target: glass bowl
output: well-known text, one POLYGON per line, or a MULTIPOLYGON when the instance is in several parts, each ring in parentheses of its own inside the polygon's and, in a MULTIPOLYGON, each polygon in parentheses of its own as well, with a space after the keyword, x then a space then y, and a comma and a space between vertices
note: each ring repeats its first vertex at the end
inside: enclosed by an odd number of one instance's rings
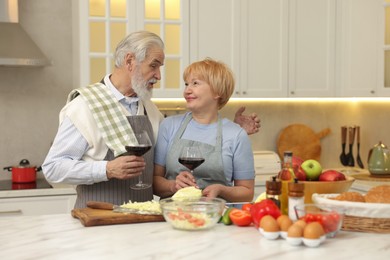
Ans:
POLYGON ((184 201, 180 201, 169 198, 160 200, 160 204, 163 216, 166 221, 171 224, 173 228, 183 230, 201 230, 208 229, 214 226, 218 222, 222 215, 225 207, 225 200, 217 198, 209 199, 211 198, 201 197, 200 199, 184 201))
POLYGON ((343 207, 331 206, 327 205, 309 204, 301 204, 303 205, 298 205, 294 207, 297 218, 303 220, 307 223, 313 222, 315 221, 319 222, 322 226, 326 234, 326 237, 331 238, 335 237, 339 230, 341 229, 345 213, 345 209, 343 207))

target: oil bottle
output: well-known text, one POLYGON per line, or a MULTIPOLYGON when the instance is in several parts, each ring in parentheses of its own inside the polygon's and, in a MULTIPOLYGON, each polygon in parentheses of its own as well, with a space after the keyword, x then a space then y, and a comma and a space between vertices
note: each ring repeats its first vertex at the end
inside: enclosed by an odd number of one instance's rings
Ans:
POLYGON ((278 175, 278 179, 281 181, 282 185, 280 200, 281 206, 281 210, 282 214, 287 215, 288 215, 288 184, 289 182, 293 182, 296 177, 293 170, 292 161, 293 153, 290 151, 285 151, 284 154, 283 163, 282 168, 278 175))

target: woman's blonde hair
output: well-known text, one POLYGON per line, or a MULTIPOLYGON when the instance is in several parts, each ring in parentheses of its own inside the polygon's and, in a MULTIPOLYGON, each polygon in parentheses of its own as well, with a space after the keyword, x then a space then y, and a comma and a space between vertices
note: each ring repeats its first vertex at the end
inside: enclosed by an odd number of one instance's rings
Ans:
POLYGON ((222 62, 216 61, 210 58, 205 58, 207 59, 201 61, 195 62, 189 65, 184 71, 183 76, 185 82, 191 74, 196 75, 197 78, 206 82, 210 85, 212 93, 219 96, 218 105, 218 109, 221 109, 229 100, 234 90, 235 82, 233 74, 230 68, 222 62))

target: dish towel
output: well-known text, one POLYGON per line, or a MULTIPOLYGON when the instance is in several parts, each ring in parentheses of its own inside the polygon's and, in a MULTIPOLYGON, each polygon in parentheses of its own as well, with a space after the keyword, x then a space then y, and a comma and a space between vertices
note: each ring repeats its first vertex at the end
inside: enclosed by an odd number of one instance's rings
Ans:
POLYGON ((68 103, 80 94, 86 101, 90 109, 105 142, 108 147, 113 151, 115 156, 117 156, 126 152, 125 145, 138 145, 138 142, 130 125, 125 115, 122 110, 121 104, 116 99, 108 87, 101 83, 96 83, 91 85, 73 90, 68 97, 68 103))

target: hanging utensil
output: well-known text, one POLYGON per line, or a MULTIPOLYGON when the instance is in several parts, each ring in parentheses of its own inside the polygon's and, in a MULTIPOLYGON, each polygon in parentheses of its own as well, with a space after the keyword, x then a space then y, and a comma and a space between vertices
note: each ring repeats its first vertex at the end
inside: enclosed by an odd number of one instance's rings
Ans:
POLYGON ((355 165, 354 161, 353 152, 353 148, 354 138, 355 128, 353 127, 349 127, 348 129, 348 133, 349 149, 349 153, 347 155, 347 165, 353 167, 355 165))
POLYGON ((360 154, 360 126, 358 126, 356 127, 357 145, 357 156, 356 160, 358 165, 359 165, 359 167, 363 169, 364 167, 364 166, 361 159, 360 154))
POLYGON ((345 151, 346 145, 347 132, 347 128, 346 126, 342 126, 341 128, 341 132, 342 148, 342 153, 340 155, 340 163, 341 161, 342 165, 347 166, 348 164, 348 159, 347 155, 345 151))

